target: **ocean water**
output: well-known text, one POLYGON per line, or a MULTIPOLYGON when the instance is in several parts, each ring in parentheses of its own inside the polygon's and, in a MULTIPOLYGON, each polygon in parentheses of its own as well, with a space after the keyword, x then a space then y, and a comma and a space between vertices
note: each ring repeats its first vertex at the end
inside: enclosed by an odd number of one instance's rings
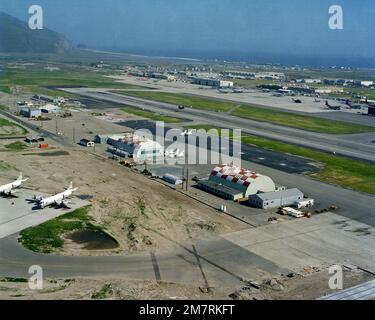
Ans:
POLYGON ((128 50, 127 53, 138 57, 160 59, 178 61, 186 63, 223 62, 239 62, 251 64, 275 64, 296 66, 295 65, 314 67, 333 67, 368 68, 370 69, 375 68, 375 57, 371 58, 330 56, 318 55, 311 56, 307 55, 301 55, 269 53, 234 52, 203 52, 187 50, 186 51, 178 50, 136 50, 132 51, 128 50))

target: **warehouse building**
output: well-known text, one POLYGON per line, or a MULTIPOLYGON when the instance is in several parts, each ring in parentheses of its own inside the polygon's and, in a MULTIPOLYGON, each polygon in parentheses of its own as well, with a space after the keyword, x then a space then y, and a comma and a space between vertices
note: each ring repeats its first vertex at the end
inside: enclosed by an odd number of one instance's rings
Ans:
MULTIPOLYGON (((233 190, 236 191, 235 195, 241 194, 241 198, 247 198, 251 195, 256 194, 260 192, 274 192, 276 188, 275 184, 272 179, 266 176, 232 165, 221 165, 213 169, 209 177, 209 181, 216 184, 216 186, 220 186, 216 192, 214 190, 210 193, 215 193, 220 196, 221 196, 223 190, 222 185, 233 190)), ((211 184, 210 186, 214 189, 215 185, 211 184)))
POLYGON ((237 201, 242 198, 243 198, 243 193, 239 190, 231 188, 225 185, 208 180, 201 180, 199 181, 198 182, 198 188, 207 192, 215 195, 227 200, 236 201, 237 201))
MULTIPOLYGON (((106 144, 108 140, 110 137, 114 137, 114 135, 108 134, 99 134, 94 137, 94 142, 98 144, 106 144)), ((119 136, 117 140, 121 138, 121 136, 119 136)))
POLYGON ((41 117, 42 114, 40 109, 33 108, 27 107, 26 108, 22 108, 20 111, 20 114, 25 117, 30 118, 37 118, 41 117))
POLYGON ((268 209, 282 207, 287 206, 296 205, 301 202, 304 198, 304 194, 298 189, 294 188, 295 189, 291 189, 275 192, 271 192, 255 194, 249 197, 249 204, 254 207, 264 209, 268 209))
POLYGON ((158 157, 164 157, 164 150, 162 146, 158 143, 145 137, 136 135, 132 133, 130 133, 120 136, 116 135, 108 138, 106 143, 128 155, 128 157, 140 160, 145 160, 149 158, 158 157))
POLYGON ((193 84, 195 84, 203 86, 208 86, 222 88, 232 88, 234 85, 235 84, 231 81, 226 81, 217 79, 203 78, 194 78, 193 80, 193 84))
POLYGON ((43 106, 40 109, 42 113, 57 113, 62 112, 62 110, 59 106, 52 104, 47 104, 43 106))

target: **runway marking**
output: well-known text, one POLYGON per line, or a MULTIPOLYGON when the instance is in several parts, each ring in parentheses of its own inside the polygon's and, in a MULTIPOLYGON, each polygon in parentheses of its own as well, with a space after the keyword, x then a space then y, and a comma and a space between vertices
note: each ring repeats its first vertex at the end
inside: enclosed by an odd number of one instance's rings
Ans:
POLYGON ((153 267, 155 275, 156 281, 159 282, 161 281, 161 275, 160 270, 156 257, 155 253, 152 251, 151 250, 150 254, 153 267))
MULTIPOLYGON (((198 266, 202 275, 204 281, 205 287, 208 291, 209 287, 208 280, 206 275, 204 271, 201 263, 199 254, 198 253, 194 244, 192 244, 193 253, 196 258, 198 266)), ((187 226, 186 229, 190 239, 193 240, 189 229, 187 226)))

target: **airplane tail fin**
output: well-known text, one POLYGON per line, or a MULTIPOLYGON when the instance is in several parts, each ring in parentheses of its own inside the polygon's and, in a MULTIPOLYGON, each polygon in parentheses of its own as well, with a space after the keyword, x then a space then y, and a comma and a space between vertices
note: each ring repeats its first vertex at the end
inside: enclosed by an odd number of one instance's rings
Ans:
POLYGON ((23 174, 21 171, 20 174, 17 180, 18 181, 22 180, 23 178, 23 174))
POLYGON ((70 189, 73 189, 73 182, 70 182, 70 184, 68 188, 68 189, 72 190, 70 189))

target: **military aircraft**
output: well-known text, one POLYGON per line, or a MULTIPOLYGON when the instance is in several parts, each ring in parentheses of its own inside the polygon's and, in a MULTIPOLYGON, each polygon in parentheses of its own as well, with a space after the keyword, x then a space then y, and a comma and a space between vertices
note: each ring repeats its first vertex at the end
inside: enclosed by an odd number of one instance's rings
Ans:
POLYGON ((71 182, 68 188, 64 191, 60 193, 53 196, 44 198, 40 196, 34 196, 34 199, 40 209, 44 209, 45 207, 52 206, 63 207, 67 208, 68 206, 69 201, 66 200, 74 193, 72 192, 74 192, 78 190, 78 188, 73 188, 73 183, 71 182))
POLYGON ((21 172, 17 180, 11 183, 1 186, 0 187, 0 193, 1 195, 10 196, 14 194, 15 193, 15 189, 19 188, 22 184, 23 183, 29 180, 29 178, 23 179, 22 174, 22 172, 21 172))

